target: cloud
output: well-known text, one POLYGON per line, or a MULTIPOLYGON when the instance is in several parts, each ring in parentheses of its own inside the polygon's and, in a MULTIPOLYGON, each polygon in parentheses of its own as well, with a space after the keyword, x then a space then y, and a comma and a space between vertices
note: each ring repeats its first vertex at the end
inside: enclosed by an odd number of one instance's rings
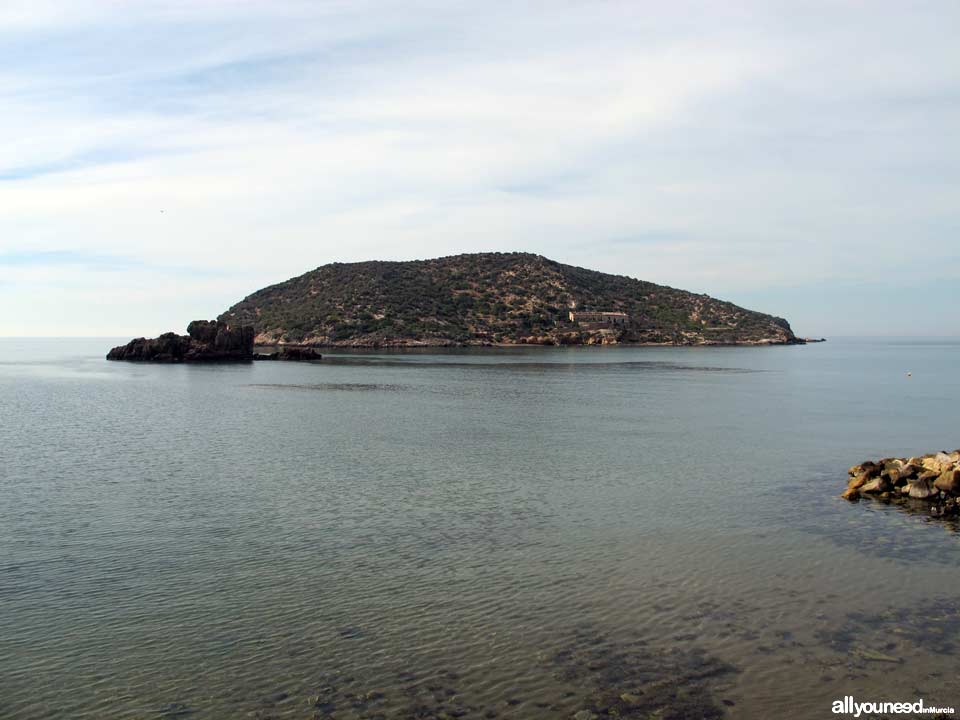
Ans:
POLYGON ((53 266, 72 266, 85 265, 100 269, 128 269, 140 264, 128 258, 98 255, 91 255, 80 251, 66 250, 24 251, 12 250, 0 253, 0 268, 17 268, 38 266, 42 267, 53 266))
MULTIPOLYGON (((946 3, 874 4, 868 14, 857 3, 680 3, 673 6, 610 2, 527 5, 461 2, 121 2, 25 3, 14 0, 0 10, 0 136, 16 140, 0 144, 0 258, 23 256, 15 283, 8 274, 5 300, 54 335, 60 315, 31 299, 61 282, 90 304, 110 258, 137 258, 123 269, 116 307, 93 304, 104 332, 135 326, 141 312, 182 326, 184 304, 209 317, 253 290, 330 261, 423 257, 481 250, 531 250, 565 261, 721 296, 743 296, 788 317, 802 311, 802 289, 836 284, 836 303, 821 332, 863 325, 857 288, 874 278, 903 272, 905 264, 938 267, 938 277, 955 278, 960 177, 960 69, 951 32, 960 10, 946 3), (175 282, 182 302, 173 303, 155 287, 159 277, 175 282)), ((916 317, 929 312, 920 297, 900 298, 916 317)))

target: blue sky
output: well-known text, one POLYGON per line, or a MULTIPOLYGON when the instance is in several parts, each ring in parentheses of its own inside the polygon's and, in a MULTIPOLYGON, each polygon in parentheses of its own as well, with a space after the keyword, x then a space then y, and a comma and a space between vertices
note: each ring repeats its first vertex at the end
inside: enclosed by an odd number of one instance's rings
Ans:
POLYGON ((960 289, 960 55, 955 38, 960 6, 952 2, 551 2, 537 3, 202 0, 156 2, 8 0, 0 6, 0 306, 0 335, 141 335, 183 329, 190 319, 214 316, 250 292, 330 261, 430 258, 460 252, 525 250, 575 264, 710 294, 788 318, 805 335, 960 335, 960 289))

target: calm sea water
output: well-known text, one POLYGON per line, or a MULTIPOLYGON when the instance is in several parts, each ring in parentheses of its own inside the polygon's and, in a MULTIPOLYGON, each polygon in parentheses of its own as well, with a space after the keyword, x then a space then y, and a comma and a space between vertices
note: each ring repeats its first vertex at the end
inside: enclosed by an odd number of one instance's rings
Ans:
POLYGON ((924 701, 960 707, 960 542, 955 528, 891 506, 840 501, 848 466, 863 459, 959 447, 960 341, 837 341, 803 347, 695 349, 602 348, 330 353, 321 364, 269 363, 227 366, 157 366, 105 362, 102 354, 119 340, 0 340, 0 718, 257 718, 562 717, 616 706, 622 716, 697 717, 828 717, 834 699, 924 701))

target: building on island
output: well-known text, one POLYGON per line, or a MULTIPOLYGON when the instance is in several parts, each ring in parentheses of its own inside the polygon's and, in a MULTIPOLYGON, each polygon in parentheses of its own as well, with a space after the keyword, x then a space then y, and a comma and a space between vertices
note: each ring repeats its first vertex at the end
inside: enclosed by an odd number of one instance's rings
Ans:
POLYGON ((621 312, 583 311, 569 310, 569 321, 584 325, 598 325, 617 326, 622 327, 627 325, 629 321, 629 316, 625 313, 621 312))

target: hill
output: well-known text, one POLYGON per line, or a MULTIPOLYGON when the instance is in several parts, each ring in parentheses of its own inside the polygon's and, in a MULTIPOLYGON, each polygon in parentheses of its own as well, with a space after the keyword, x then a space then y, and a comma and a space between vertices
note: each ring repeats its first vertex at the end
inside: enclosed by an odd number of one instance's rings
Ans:
POLYGON ((258 291, 228 309, 218 319, 226 323, 254 325, 257 344, 289 344, 373 347, 426 345, 647 343, 691 345, 706 344, 783 344, 799 342, 786 320, 746 309, 713 298, 623 276, 613 275, 558 263, 541 256, 524 253, 483 253, 458 255, 422 261, 334 263, 258 291), (571 321, 570 309, 627 314, 600 319, 581 316, 571 321))

